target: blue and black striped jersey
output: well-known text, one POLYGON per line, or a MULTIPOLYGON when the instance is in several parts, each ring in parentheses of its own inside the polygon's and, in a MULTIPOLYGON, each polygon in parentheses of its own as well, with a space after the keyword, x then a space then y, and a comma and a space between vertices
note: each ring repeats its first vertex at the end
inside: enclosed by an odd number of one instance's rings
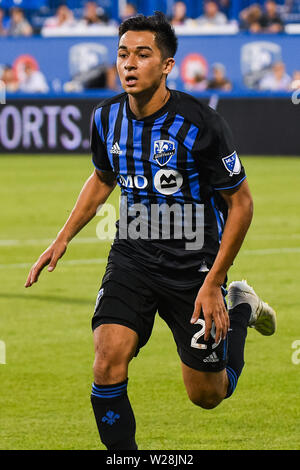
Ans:
POLYGON ((210 267, 218 251, 227 213, 226 205, 219 192, 224 189, 237 188, 246 176, 242 165, 236 152, 228 125, 218 113, 189 95, 172 89, 170 98, 166 104, 154 114, 140 120, 136 119, 129 107, 128 96, 124 93, 101 102, 94 111, 91 141, 93 163, 98 170, 114 172, 121 190, 120 220, 112 251, 129 257, 145 269, 159 275, 173 271, 171 275, 193 284, 197 272, 210 267))

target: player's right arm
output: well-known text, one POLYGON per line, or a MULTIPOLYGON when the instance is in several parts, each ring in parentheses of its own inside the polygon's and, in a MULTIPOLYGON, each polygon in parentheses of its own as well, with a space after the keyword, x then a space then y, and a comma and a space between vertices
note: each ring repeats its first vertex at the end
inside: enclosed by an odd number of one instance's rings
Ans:
POLYGON ((40 273, 45 266, 49 265, 48 271, 52 271, 55 269, 57 262, 64 254, 67 248, 68 244, 72 239, 95 215, 99 206, 105 202, 110 194, 116 186, 115 174, 110 171, 101 171, 96 168, 94 172, 86 181, 80 193, 76 203, 70 215, 65 224, 58 234, 56 238, 52 243, 41 255, 31 269, 24 287, 29 287, 38 280, 40 273))

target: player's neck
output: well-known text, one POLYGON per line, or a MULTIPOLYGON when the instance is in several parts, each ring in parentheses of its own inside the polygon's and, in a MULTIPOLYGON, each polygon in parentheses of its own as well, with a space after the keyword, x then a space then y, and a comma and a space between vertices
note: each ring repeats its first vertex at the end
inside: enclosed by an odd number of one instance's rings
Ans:
POLYGON ((153 114, 164 106, 167 102, 170 96, 170 92, 165 85, 160 87, 153 93, 152 90, 148 92, 142 93, 137 96, 129 95, 129 104, 131 111, 136 117, 138 119, 142 119, 153 114))

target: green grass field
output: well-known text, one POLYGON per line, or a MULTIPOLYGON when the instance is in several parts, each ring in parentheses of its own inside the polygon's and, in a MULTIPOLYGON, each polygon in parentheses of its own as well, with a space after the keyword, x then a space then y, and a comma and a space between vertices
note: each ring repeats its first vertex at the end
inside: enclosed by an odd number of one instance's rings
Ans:
MULTIPOLYGON (((9 155, 0 157, 1 186, 0 285, 1 310, 0 319, 0 338, 6 345, 6 364, 0 364, 0 449, 101 449, 90 403, 92 376, 93 348, 90 323, 98 287, 101 281, 110 244, 96 239, 97 216, 70 245, 64 258, 53 273, 43 272, 38 283, 26 290, 24 285, 30 266, 56 235, 70 212, 83 183, 93 169, 88 157, 57 156, 37 157, 9 155)), ((158 317, 149 343, 131 363, 129 391, 137 422, 137 438, 140 449, 162 450, 223 449, 300 449, 300 364, 292 363, 292 343, 300 338, 299 266, 300 262, 300 158, 243 158, 255 202, 255 217, 243 248, 230 272, 230 281, 244 278, 278 311, 278 330, 275 336, 263 337, 253 330, 249 330, 245 355, 246 364, 237 389, 233 396, 213 410, 202 410, 189 403, 182 381, 180 366, 172 336, 165 324, 158 317)), ((109 201, 117 202, 118 192, 109 201)))

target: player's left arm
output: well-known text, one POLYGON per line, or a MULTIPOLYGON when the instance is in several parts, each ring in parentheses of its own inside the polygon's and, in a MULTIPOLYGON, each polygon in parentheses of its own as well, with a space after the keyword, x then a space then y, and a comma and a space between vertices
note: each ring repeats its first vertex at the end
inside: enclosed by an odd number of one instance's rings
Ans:
POLYGON ((228 215, 218 253, 214 263, 207 276, 197 296, 195 303, 195 307, 191 322, 195 323, 199 317, 202 308, 206 326, 204 339, 208 340, 210 333, 213 320, 216 328, 216 343, 221 337, 225 338, 229 327, 229 320, 228 313, 225 306, 221 289, 228 271, 240 249, 248 229, 251 223, 253 212, 253 202, 247 181, 243 180, 237 188, 219 191, 227 204, 228 208, 228 215))

